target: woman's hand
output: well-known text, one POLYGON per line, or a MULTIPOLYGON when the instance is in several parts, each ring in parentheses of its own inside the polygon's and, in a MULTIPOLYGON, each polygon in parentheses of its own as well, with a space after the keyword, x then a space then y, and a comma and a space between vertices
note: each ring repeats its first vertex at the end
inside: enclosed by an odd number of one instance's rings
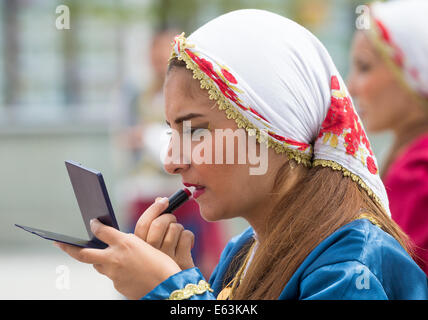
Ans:
POLYGON ((114 228, 107 226, 96 220, 91 220, 91 230, 97 238, 109 245, 106 249, 101 249, 81 248, 74 246, 55 242, 55 244, 72 257, 84 263, 93 264, 95 269, 100 273, 105 275, 112 280, 116 289, 126 297, 130 299, 140 299, 162 282, 171 276, 181 271, 179 267, 172 258, 160 251, 154 248, 138 237, 133 234, 122 233, 114 228))
POLYGON ((168 206, 168 198, 157 198, 155 202, 140 216, 135 228, 134 234, 155 248, 160 250, 172 258, 182 270, 188 269, 194 267, 191 251, 194 243, 194 236, 192 232, 188 230, 185 230, 181 224, 177 223, 176 217, 172 214, 164 214, 160 215, 168 206))

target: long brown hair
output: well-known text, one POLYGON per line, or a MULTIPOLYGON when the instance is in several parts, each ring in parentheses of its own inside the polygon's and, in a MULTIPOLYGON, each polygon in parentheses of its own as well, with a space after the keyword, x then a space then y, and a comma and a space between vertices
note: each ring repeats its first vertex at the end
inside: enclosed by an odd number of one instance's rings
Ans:
POLYGON ((307 168, 297 164, 292 170, 287 162, 278 172, 274 190, 278 195, 278 200, 270 215, 266 216, 266 231, 267 237, 259 246, 244 278, 233 294, 233 299, 277 299, 292 275, 311 251, 323 240, 339 228, 354 220, 363 212, 372 216, 384 230, 396 239, 407 251, 411 254, 411 245, 407 236, 376 202, 350 178, 343 176, 342 172, 319 166, 307 168), (281 190, 290 174, 293 169, 300 179, 291 190, 281 190))

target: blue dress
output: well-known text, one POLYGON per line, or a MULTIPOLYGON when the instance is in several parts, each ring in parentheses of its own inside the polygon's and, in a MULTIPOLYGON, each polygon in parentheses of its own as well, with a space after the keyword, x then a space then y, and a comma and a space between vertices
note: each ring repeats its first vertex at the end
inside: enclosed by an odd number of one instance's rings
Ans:
MULTIPOLYGON (((331 299, 336 300, 343 299, 348 300, 359 299, 368 300, 377 299, 424 300, 428 299, 428 287, 426 275, 394 238, 366 219, 357 219, 342 227, 321 242, 305 259, 284 287, 278 299, 331 299)), ((252 239, 254 232, 253 228, 249 228, 241 234, 231 239, 223 251, 218 264, 212 274, 209 281, 212 291, 208 290, 191 295, 188 299, 198 299, 203 300, 216 299, 217 295, 230 280, 225 278, 230 263, 242 247, 252 239)), ((168 299, 173 291, 185 288, 189 284, 197 284, 204 279, 197 267, 178 272, 159 285, 141 299, 168 299)))

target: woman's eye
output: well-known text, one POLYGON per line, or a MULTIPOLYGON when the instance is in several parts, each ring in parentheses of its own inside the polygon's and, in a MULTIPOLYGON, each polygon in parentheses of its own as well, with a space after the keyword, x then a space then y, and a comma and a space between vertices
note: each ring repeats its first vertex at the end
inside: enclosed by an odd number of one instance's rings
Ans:
POLYGON ((191 129, 186 132, 189 133, 190 133, 192 137, 196 135, 197 136, 201 135, 207 131, 209 129, 203 128, 191 128, 191 129))
MULTIPOLYGON (((203 128, 190 128, 190 129, 184 132, 185 133, 192 135, 196 133, 196 134, 200 134, 204 133, 204 132, 209 129, 203 128)), ((171 136, 172 134, 172 129, 167 129, 165 133, 166 135, 171 136)))
POLYGON ((356 65, 358 66, 357 67, 360 72, 366 72, 370 71, 371 67, 371 65, 366 63, 360 63, 356 65))
POLYGON ((191 131, 192 136, 195 132, 199 133, 203 132, 204 129, 198 128, 192 128, 191 131))

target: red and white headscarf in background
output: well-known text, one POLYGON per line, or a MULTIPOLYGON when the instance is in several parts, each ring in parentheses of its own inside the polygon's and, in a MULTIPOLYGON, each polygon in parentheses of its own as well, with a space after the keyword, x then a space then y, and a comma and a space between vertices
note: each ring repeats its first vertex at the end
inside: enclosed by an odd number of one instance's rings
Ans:
POLYGON ((386 2, 375 2, 370 5, 371 28, 369 33, 374 43, 384 56, 391 67, 406 86, 412 90, 428 104, 428 1, 426 0, 397 0, 386 2))
POLYGON ((192 70, 195 78, 200 80, 201 87, 208 90, 211 99, 216 100, 220 109, 224 111, 229 119, 234 119, 240 128, 245 128, 249 134, 257 135, 258 140, 267 142, 268 146, 307 166, 326 166, 342 171, 344 175, 350 177, 364 189, 389 212, 388 201, 384 186, 378 174, 377 164, 364 130, 345 85, 330 56, 320 41, 307 30, 291 20, 267 11, 251 9, 230 12, 212 20, 186 38, 183 33, 175 38, 172 55, 186 62, 187 68, 192 70))

